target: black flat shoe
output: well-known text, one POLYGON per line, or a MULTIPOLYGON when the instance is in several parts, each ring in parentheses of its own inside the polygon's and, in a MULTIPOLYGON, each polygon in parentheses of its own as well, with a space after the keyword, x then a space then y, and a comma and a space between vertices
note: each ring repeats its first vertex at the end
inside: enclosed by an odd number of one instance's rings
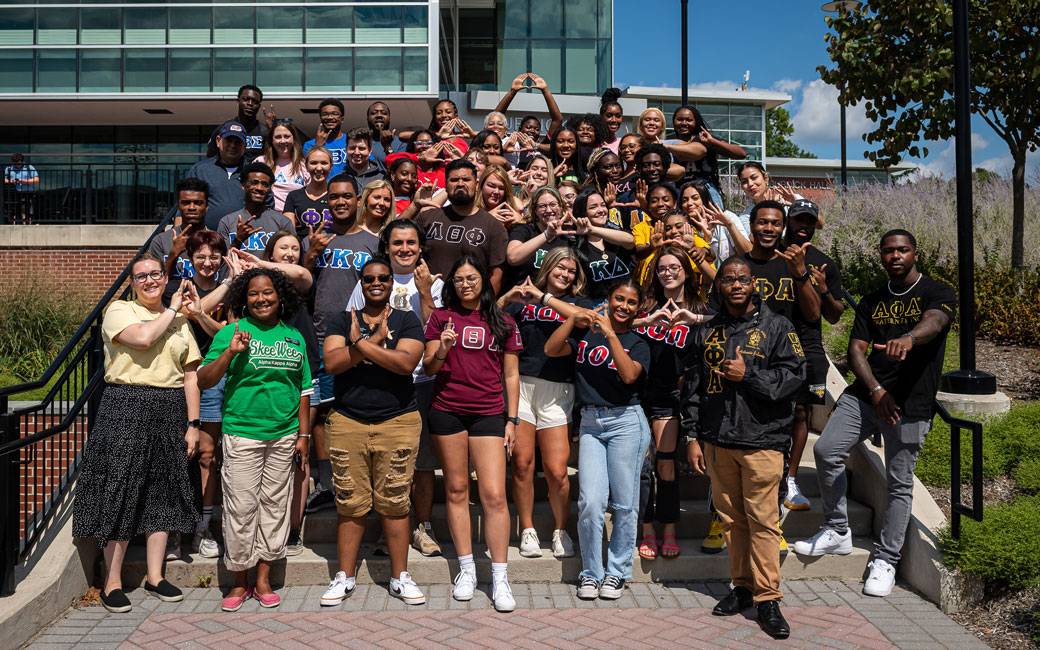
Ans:
POLYGON ((790 633, 790 627, 780 611, 779 601, 774 600, 772 601, 766 601, 758 604, 758 614, 757 619, 764 632, 776 639, 785 639, 789 637, 790 633))
POLYGON ((145 591, 154 595, 164 602, 178 602, 183 600, 183 594, 181 590, 164 579, 158 585, 154 586, 145 581, 145 591))
POLYGON ((100 599, 102 604, 109 612, 116 613, 124 613, 132 610, 132 605, 129 599, 121 589, 115 589, 106 594, 100 591, 100 599))
POLYGON ((751 591, 745 587, 739 586, 732 589, 730 593, 719 601, 712 611, 712 614, 718 616, 733 616, 753 606, 753 595, 751 591))

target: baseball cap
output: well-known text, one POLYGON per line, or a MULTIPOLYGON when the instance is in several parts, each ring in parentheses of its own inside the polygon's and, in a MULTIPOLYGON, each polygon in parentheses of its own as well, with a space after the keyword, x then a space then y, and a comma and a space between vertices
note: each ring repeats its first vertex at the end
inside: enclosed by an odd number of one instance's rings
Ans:
POLYGON ((815 203, 806 199, 797 199, 789 206, 787 214, 789 220, 790 219, 803 214, 809 215, 815 219, 819 217, 819 208, 815 203))
POLYGON ((222 125, 218 134, 221 138, 236 137, 243 142, 247 142, 247 137, 245 128, 241 124, 236 121, 231 121, 222 125))

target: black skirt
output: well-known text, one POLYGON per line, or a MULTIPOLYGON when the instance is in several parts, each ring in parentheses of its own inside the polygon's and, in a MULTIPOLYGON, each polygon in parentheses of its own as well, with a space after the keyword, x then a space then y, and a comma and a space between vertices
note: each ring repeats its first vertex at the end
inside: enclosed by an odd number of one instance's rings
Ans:
POLYGON ((200 481, 198 464, 188 462, 185 435, 187 416, 184 388, 160 388, 145 386, 106 384, 93 428, 84 449, 84 465, 77 482, 74 506, 73 535, 78 538, 96 538, 102 548, 109 540, 124 541, 142 533, 157 531, 193 532, 201 517, 197 491, 193 486, 200 481))

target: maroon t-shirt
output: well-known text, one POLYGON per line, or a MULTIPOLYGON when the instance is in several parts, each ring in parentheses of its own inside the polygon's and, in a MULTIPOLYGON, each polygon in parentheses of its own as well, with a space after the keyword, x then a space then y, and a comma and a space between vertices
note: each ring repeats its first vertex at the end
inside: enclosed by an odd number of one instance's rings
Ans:
MULTIPOLYGON (((433 407, 450 412, 481 415, 502 414, 505 409, 502 377, 505 352, 497 345, 489 328, 479 312, 457 307, 435 309, 427 323, 425 337, 427 341, 439 339, 450 318, 457 335, 456 341, 435 377, 433 407)), ((507 342, 506 351, 520 351, 524 345, 514 320, 507 314, 503 315, 512 332, 507 342)))

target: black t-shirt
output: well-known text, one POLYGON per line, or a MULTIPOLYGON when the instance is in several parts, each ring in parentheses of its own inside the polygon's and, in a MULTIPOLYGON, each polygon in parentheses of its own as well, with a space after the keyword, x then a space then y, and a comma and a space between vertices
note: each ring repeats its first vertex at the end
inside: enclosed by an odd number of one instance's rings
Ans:
MULTIPOLYGON (((690 341, 690 327, 684 324, 673 327, 665 326, 637 328, 635 331, 646 340, 650 348, 650 361, 646 384, 646 397, 652 402, 654 397, 666 397, 679 388, 679 380, 684 372, 688 352, 687 346, 690 341)), ((650 312, 657 311, 664 304, 658 304, 650 312)))
POLYGON ((332 219, 328 206, 327 192, 316 200, 311 198, 306 192, 306 188, 300 188, 290 192, 287 196, 284 205, 283 211, 295 213, 296 232, 298 236, 305 238, 309 236, 309 227, 316 227, 324 220, 326 230, 331 229, 332 219))
MULTIPOLYGON (((842 300, 842 288, 840 272, 836 263, 828 256, 811 244, 806 250, 805 259, 806 268, 810 270, 823 268, 826 278, 826 287, 820 287, 819 291, 828 290, 836 300, 842 300)), ((824 354, 822 340, 821 319, 812 322, 806 321, 802 316, 800 309, 795 309, 793 322, 807 356, 815 353, 824 354)), ((811 277, 809 281, 816 285, 815 277, 811 277)))
MULTIPOLYGON (((537 304, 527 304, 515 303, 507 306, 505 310, 516 322, 519 328, 524 348, 520 351, 518 363, 520 375, 539 378, 548 381, 574 383, 574 356, 556 357, 546 357, 544 350, 546 342, 551 335, 566 319, 550 307, 537 304)), ((567 295, 558 299, 564 302, 586 308, 590 308, 594 306, 590 300, 567 295)))
POLYGON ((638 379, 631 384, 624 383, 618 375, 606 337, 595 330, 590 329, 583 332, 576 330, 568 340, 575 355, 575 370, 578 401, 581 405, 615 407, 639 404, 638 397, 642 391, 650 361, 650 350, 646 341, 634 331, 618 334, 618 338, 631 359, 641 365, 642 371, 638 379))
POLYGON ((616 199, 617 203, 632 203, 636 201, 635 194, 636 181, 639 177, 637 170, 633 169, 621 178, 615 183, 616 199))
MULTIPOLYGON (((519 264, 515 265, 510 265, 508 277, 509 286, 514 286, 523 282, 529 277, 534 281, 541 267, 542 262, 546 254, 551 250, 558 247, 569 245, 573 238, 557 236, 552 241, 545 244, 537 250, 530 256, 519 264)), ((526 242, 540 235, 542 231, 535 223, 524 223, 516 226, 509 232, 509 242, 526 242)))
POLYGON ((778 256, 768 261, 764 261, 753 258, 750 253, 745 253, 743 257, 747 262, 752 275, 756 278, 756 290, 758 294, 773 312, 784 316, 793 323, 797 307, 797 297, 798 285, 792 272, 784 259, 778 256))
MULTIPOLYGON (((366 360, 360 364, 334 377, 334 408, 342 415, 362 422, 379 422, 417 410, 412 373, 398 374, 366 360)), ((413 312, 392 309, 387 321, 389 334, 383 345, 388 349, 395 349, 399 340, 406 339, 420 341, 425 345, 424 331, 418 318, 413 312)), ((327 324, 326 337, 336 335, 343 336, 350 344, 350 312, 340 312, 327 324)), ((367 337, 373 333, 365 323, 361 313, 356 313, 362 335, 367 337)))
POLYGON ((585 275, 586 287, 586 294, 591 298, 605 298, 609 286, 614 280, 630 275, 632 268, 628 261, 630 256, 627 251, 616 245, 604 242, 604 248, 600 249, 587 241, 582 237, 578 237, 575 248, 585 275))
MULTIPOLYGON (((894 360, 882 350, 873 349, 873 344, 886 342, 899 337, 912 330, 928 310, 937 310, 946 314, 952 321, 956 313, 956 294, 951 288, 928 277, 921 276, 915 286, 900 295, 893 294, 886 285, 863 298, 859 303, 850 338, 865 341, 871 346, 868 361, 875 379, 890 393, 901 408, 901 418, 930 419, 934 416, 933 403, 942 369, 949 326, 929 342, 914 345, 904 361, 894 360)), ((869 400, 869 388, 857 380, 846 392, 869 400)))
POLYGON ((312 315, 306 305, 301 304, 291 317, 287 318, 285 322, 298 330, 304 338, 310 370, 312 377, 316 377, 322 365, 320 352, 316 332, 312 315))
MULTIPOLYGON (((203 356, 207 353, 213 337, 208 334, 203 327, 194 321, 189 321, 197 344, 203 356)), ((227 301, 219 302, 218 305, 208 313, 215 321, 220 322, 227 320, 227 301)), ((204 298, 217 289, 220 285, 216 284, 210 289, 205 289, 198 284, 194 277, 192 280, 200 300, 204 298)))

